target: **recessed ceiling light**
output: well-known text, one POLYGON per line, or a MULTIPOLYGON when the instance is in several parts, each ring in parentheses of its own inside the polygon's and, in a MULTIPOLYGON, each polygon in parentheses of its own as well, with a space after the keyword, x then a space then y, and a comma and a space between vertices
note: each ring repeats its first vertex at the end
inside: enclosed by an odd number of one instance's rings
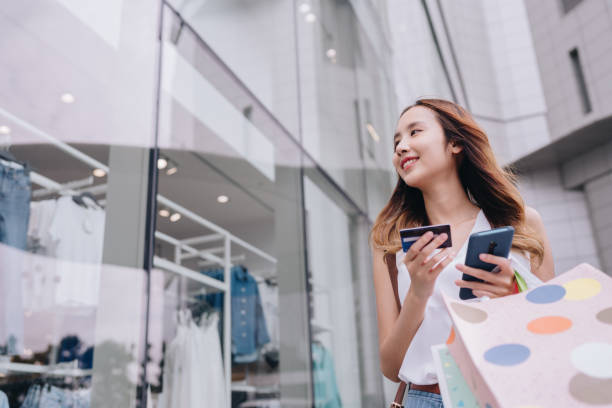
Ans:
POLYGON ((7 135, 11 133, 11 129, 7 126, 2 125, 4 126, 0 126, 0 134, 5 135, 7 135))
POLYGON ((217 201, 220 203, 225 203, 229 202, 229 197, 225 195, 221 195, 217 197, 217 201))
POLYGON ((162 170, 166 168, 168 164, 168 161, 164 158, 158 158, 157 165, 158 169, 162 170))
POLYGON ((175 166, 172 167, 168 169, 167 169, 166 173, 167 175, 171 175, 175 174, 178 170, 179 169, 175 166))
POLYGON ((310 5, 307 3, 302 3, 299 7, 299 11, 304 14, 309 12, 311 9, 310 5))
POLYGON ((97 168, 92 171, 92 172, 94 176, 100 178, 106 176, 106 171, 102 169, 98 168, 97 168))
POLYGON ((169 216, 170 214, 169 210, 165 209, 161 209, 159 212, 159 214, 160 216, 165 218, 169 216))
POLYGON ((179 213, 173 213, 169 218, 171 222, 176 222, 181 219, 181 214, 179 213))
POLYGON ((331 59, 335 58, 337 53, 335 49, 331 48, 326 51, 326 56, 331 59))
POLYGON ((61 101, 67 104, 71 104, 75 102, 75 98, 72 94, 68 93, 65 93, 61 95, 61 101))
POLYGON ((380 138, 375 129, 370 123, 367 123, 366 126, 367 130, 371 137, 375 142, 379 142, 380 140, 380 138))
POLYGON ((309 23, 312 23, 316 21, 316 15, 312 13, 308 13, 305 17, 305 21, 309 23))

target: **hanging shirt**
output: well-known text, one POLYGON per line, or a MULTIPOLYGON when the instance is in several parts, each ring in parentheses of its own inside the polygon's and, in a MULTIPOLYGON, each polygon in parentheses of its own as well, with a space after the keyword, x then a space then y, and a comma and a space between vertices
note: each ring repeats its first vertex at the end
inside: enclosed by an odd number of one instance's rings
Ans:
POLYGON ((56 301, 61 304, 92 305, 97 304, 97 298, 99 282, 99 267, 102 260, 105 220, 105 212, 100 209, 83 207, 75 203, 70 196, 65 196, 58 199, 55 213, 49 229, 54 249, 53 255, 62 260, 73 261, 73 263, 65 262, 58 269, 57 274, 56 301))
MULTIPOLYGON (((256 360, 259 348, 269 342, 270 338, 267 329, 259 291, 256 281, 248 272, 246 268, 240 266, 236 266, 231 269, 231 304, 232 352, 238 360, 236 362, 251 362, 256 360), (247 356, 246 360, 239 358, 247 356)), ((221 312, 223 308, 223 293, 216 293, 206 296, 207 302, 221 312)), ((223 269, 205 273, 216 279, 223 280, 223 269)))
POLYGON ((312 358, 314 390, 315 404, 315 408, 338 408, 342 407, 340 395, 337 385, 333 359, 331 354, 326 348, 316 343, 312 343, 312 358))

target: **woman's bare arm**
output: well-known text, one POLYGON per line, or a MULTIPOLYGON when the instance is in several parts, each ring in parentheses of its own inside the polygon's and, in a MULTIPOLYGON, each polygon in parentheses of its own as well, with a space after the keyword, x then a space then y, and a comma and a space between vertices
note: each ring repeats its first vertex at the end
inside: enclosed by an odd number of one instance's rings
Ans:
POLYGON ((455 256, 451 248, 446 248, 431 257, 433 251, 446 240, 446 233, 434 238, 430 231, 418 239, 409 249, 403 260, 410 274, 411 283, 400 311, 397 305, 387 266, 384 261, 383 250, 373 249, 373 270, 376 295, 379 332, 379 348, 382 372, 385 376, 393 381, 399 381, 398 376, 404 356, 424 318, 426 304, 433 292, 436 280, 439 274, 455 256))
POLYGON ((381 368, 383 375, 393 381, 399 382, 398 374, 405 354, 423 319, 427 300, 416 299, 411 296, 409 292, 405 299, 400 313, 398 309, 387 266, 384 261, 384 254, 382 250, 373 249, 373 267, 377 309, 379 336, 379 348, 381 368))

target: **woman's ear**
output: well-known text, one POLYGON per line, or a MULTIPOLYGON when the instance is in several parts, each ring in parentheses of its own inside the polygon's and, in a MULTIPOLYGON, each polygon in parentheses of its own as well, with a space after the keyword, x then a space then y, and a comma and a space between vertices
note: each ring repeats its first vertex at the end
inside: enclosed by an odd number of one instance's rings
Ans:
POLYGON ((451 141, 450 143, 450 147, 451 153, 456 154, 457 154, 463 151, 463 146, 458 143, 454 141, 451 141))

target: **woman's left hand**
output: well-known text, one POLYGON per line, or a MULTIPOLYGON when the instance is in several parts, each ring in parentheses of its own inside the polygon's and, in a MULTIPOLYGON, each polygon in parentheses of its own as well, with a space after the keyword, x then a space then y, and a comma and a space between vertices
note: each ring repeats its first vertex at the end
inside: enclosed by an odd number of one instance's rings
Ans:
POLYGON ((500 297, 510 295, 515 293, 514 288, 514 283, 515 275, 509 259, 489 254, 480 254, 480 259, 485 262, 497 265, 499 272, 493 273, 482 269, 474 268, 461 264, 456 264, 456 268, 462 272, 485 281, 486 282, 475 282, 460 280, 455 281, 455 284, 460 287, 469 288, 473 290, 473 294, 478 297, 488 296, 490 298, 500 297))

